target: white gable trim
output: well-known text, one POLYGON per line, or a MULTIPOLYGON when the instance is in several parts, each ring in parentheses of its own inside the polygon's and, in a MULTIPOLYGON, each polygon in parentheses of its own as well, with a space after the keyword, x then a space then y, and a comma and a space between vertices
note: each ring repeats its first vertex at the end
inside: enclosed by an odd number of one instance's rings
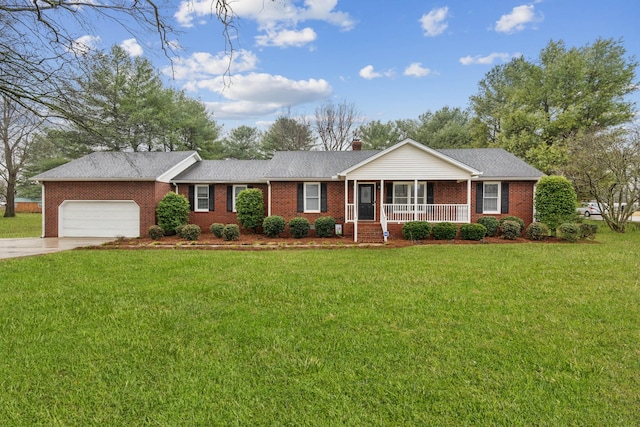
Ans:
POLYGON ((178 175, 197 162, 201 161, 202 159, 197 152, 193 152, 192 154, 177 164, 172 167, 156 178, 156 181, 168 183, 171 182, 172 178, 178 175))
POLYGON ((389 153, 394 151, 406 145, 410 145, 434 157, 444 161, 467 172, 473 176, 478 176, 482 174, 482 172, 426 146, 415 141, 409 138, 408 138, 386 149, 339 173, 338 176, 343 177, 357 169, 378 159, 385 156, 389 153))

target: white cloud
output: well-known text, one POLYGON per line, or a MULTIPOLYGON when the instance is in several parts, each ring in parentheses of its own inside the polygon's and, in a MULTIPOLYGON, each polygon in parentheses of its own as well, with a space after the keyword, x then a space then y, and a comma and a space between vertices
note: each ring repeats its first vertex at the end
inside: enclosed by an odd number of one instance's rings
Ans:
POLYGON ((236 75, 226 79, 220 76, 210 79, 190 82, 186 87, 187 90, 208 90, 218 93, 229 101, 222 102, 212 102, 206 104, 213 111, 216 118, 231 118, 246 117, 273 113, 284 107, 294 106, 326 99, 331 95, 332 89, 329 83, 322 79, 292 80, 282 76, 262 73, 252 73, 245 75, 236 75))
POLYGON ((132 57, 139 57, 144 53, 143 49, 134 37, 123 41, 120 46, 132 57))
POLYGON ((93 50, 100 44, 101 38, 98 36, 85 35, 74 40, 70 49, 75 53, 79 55, 84 55, 89 53, 93 50))
POLYGON ((256 56, 252 52, 242 49, 235 52, 230 65, 228 55, 224 53, 219 53, 216 55, 206 52, 199 52, 193 53, 190 57, 175 59, 173 67, 164 67, 163 72, 167 75, 171 75, 178 80, 191 80, 207 78, 213 75, 221 75, 228 74, 229 70, 233 73, 244 72, 254 70, 258 61, 256 56))
POLYGON ((528 5, 523 5, 515 7, 512 9, 511 13, 500 16, 502 17, 496 22, 495 31, 506 33, 512 33, 524 30, 528 24, 539 22, 542 20, 542 17, 537 15, 534 10, 535 6, 532 4, 528 5))
POLYGON ((448 7, 441 7, 443 8, 432 9, 429 13, 422 16, 420 20, 421 24, 426 36, 436 36, 444 32, 448 26, 448 23, 445 21, 448 16, 448 7))
MULTIPOLYGON (((355 23, 348 13, 334 10, 337 5, 337 0, 305 0, 303 7, 298 7, 295 0, 266 1, 262 0, 244 0, 236 2, 229 2, 233 14, 240 19, 256 21, 261 30, 273 30, 277 28, 279 33, 283 30, 295 30, 298 23, 312 20, 326 22, 339 27, 343 30, 347 31, 353 28, 355 23)), ((200 17, 210 17, 215 15, 215 8, 210 0, 182 0, 178 9, 174 16, 180 25, 191 28, 194 24, 194 19, 200 17)))
POLYGON ((271 31, 267 31, 266 35, 257 36, 256 41, 258 46, 269 46, 286 47, 291 46, 300 47, 316 40, 317 35, 313 29, 309 28, 305 28, 300 31, 293 30, 271 31))
POLYGON ((428 76, 432 71, 428 68, 423 67, 421 63, 418 62, 410 64, 405 70, 403 74, 407 76, 420 77, 428 76))
POLYGON ((474 56, 467 56, 459 59, 460 63, 464 65, 480 64, 484 65, 488 65, 493 64, 495 60, 500 60, 504 62, 508 61, 512 56, 507 53, 501 53, 495 52, 486 56, 482 56, 478 55, 474 56))
POLYGON ((377 78, 384 77, 393 77, 395 73, 393 70, 375 71, 373 65, 368 65, 359 70, 359 75, 363 78, 370 80, 377 78))

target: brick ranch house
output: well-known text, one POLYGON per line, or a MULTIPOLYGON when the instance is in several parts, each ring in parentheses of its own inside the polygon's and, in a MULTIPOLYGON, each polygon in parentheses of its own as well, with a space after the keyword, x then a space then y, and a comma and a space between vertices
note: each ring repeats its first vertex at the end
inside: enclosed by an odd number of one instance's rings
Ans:
POLYGON ((360 150, 360 142, 355 140, 352 151, 308 151, 278 152, 269 160, 202 160, 196 152, 148 152, 142 153, 96 152, 43 173, 33 178, 43 185, 43 237, 132 237, 145 236, 150 226, 155 224, 155 207, 167 192, 174 191, 188 198, 191 206, 190 221, 206 230, 213 223, 236 223, 235 198, 244 189, 257 188, 263 191, 266 215, 282 215, 287 221, 296 216, 306 217, 312 224, 319 216, 333 216, 342 227, 344 235, 352 237, 354 241, 380 241, 387 238, 399 238, 403 223, 416 220, 462 223, 476 222, 480 216, 518 216, 527 224, 533 221, 534 188, 542 173, 505 150, 497 148, 435 150, 409 139, 384 150, 360 150))

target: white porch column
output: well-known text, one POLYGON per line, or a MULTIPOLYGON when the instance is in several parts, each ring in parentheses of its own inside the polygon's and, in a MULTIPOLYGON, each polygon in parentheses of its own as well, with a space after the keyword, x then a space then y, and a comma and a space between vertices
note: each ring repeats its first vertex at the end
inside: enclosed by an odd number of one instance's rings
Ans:
POLYGON ((413 211, 414 221, 417 221, 418 211, 418 181, 416 178, 414 181, 414 202, 413 211))
POLYGON ((470 223, 471 221, 471 192, 472 186, 470 177, 467 181, 467 210, 468 210, 467 214, 467 218, 466 222, 470 223))
POLYGON ((344 214, 345 224, 347 223, 348 219, 348 178, 349 177, 345 176, 344 193, 344 214))
POLYGON ((271 185, 270 181, 267 181, 268 191, 268 216, 271 216, 272 214, 272 198, 271 185))
POLYGON ((354 180, 353 188, 354 192, 353 191, 354 209, 354 242, 357 242, 358 234, 358 214, 357 191, 357 180, 358 179, 354 180))
POLYGON ((384 188, 385 190, 384 183, 384 179, 381 179, 380 182, 380 203, 379 201, 380 207, 380 214, 379 218, 383 217, 384 210, 384 206, 383 205, 386 199, 386 194, 384 194, 384 188))

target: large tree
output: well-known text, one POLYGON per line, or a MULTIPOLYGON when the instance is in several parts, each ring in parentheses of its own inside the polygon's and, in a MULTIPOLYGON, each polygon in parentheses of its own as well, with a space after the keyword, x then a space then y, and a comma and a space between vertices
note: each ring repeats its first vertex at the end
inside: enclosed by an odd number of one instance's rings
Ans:
POLYGON ((402 120, 390 121, 383 123, 379 120, 375 120, 364 124, 359 127, 357 133, 362 141, 362 149, 378 150, 387 148, 407 138, 414 138, 417 124, 414 120, 402 120))
POLYGON ((15 197, 17 184, 24 166, 28 159, 33 141, 41 130, 44 120, 10 96, 0 95, 0 142, 2 150, 0 154, 0 178, 4 181, 4 185, 6 205, 4 217, 15 217, 15 197))
POLYGON ((637 126, 603 131, 594 131, 581 133, 570 140, 568 146, 571 162, 565 169, 566 174, 571 178, 579 194, 586 195, 591 199, 595 199, 602 208, 603 221, 614 231, 624 232, 628 221, 640 202, 640 130, 637 126))
POLYGON ((636 106, 625 97, 637 89, 635 71, 638 64, 634 57, 627 57, 622 41, 607 39, 598 39, 593 44, 578 48, 567 49, 563 41, 551 41, 542 51, 534 62, 519 57, 506 64, 494 67, 479 84, 479 92, 471 98, 471 105, 475 115, 473 126, 474 146, 500 146, 523 158, 547 173, 558 171, 568 162, 566 141, 579 133, 616 126, 632 119, 636 106))
POLYGON ((420 115, 418 125, 413 138, 417 141, 432 148, 467 148, 471 146, 472 139, 469 112, 458 107, 452 108, 446 106, 433 113, 430 111, 420 115))
POLYGON ((260 131, 255 127, 243 125, 233 129, 222 141, 222 151, 224 158, 242 159, 247 160, 256 159, 260 159, 264 157, 260 147, 262 135, 260 131))
POLYGON ((326 102, 318 106, 315 113, 315 127, 321 143, 321 148, 326 151, 338 151, 350 148, 353 139, 357 124, 360 120, 360 115, 357 110, 354 103, 349 103, 344 101, 337 104, 330 102, 326 102))
POLYGON ((279 116, 266 132, 263 137, 261 145, 261 149, 266 158, 271 158, 276 151, 298 151, 311 150, 315 144, 315 140, 310 125, 303 117, 295 118, 288 114, 279 116))

